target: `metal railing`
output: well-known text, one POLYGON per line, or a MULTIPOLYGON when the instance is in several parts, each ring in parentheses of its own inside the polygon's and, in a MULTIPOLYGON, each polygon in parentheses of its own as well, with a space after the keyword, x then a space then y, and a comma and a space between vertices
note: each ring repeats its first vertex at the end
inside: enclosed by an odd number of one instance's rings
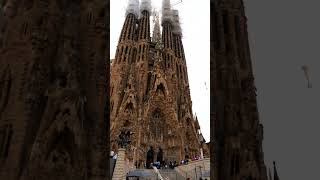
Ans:
POLYGON ((205 179, 203 176, 203 174, 207 171, 211 169, 206 168, 205 163, 206 162, 203 162, 199 164, 199 163, 190 166, 193 167, 187 170, 181 169, 182 168, 176 169, 184 178, 185 179, 189 178, 193 180, 199 180, 200 178, 205 179))

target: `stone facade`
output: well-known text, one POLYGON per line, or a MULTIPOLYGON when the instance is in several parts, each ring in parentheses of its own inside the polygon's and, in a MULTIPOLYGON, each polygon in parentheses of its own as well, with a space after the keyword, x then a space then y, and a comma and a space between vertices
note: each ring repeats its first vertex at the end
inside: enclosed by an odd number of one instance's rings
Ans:
POLYGON ((0 179, 12 180, 47 179, 62 180, 85 179, 98 180, 106 179, 108 166, 107 160, 108 152, 107 122, 105 109, 109 104, 105 103, 108 93, 106 71, 109 65, 105 59, 109 49, 106 19, 106 13, 107 1, 102 0, 86 1, 73 1, 35 0, 31 1, 7 0, 4 4, 5 23, 2 28, 3 32, 0 52, 0 179))
POLYGON ((262 149, 263 131, 263 127, 259 122, 256 95, 256 89, 254 83, 248 38, 247 25, 247 21, 242 0, 216 0, 211 3, 213 17, 211 19, 211 27, 213 31, 213 36, 211 36, 212 51, 211 74, 212 95, 211 100, 214 104, 211 124, 212 130, 211 137, 213 137, 213 144, 211 144, 214 169, 213 175, 218 179, 237 180, 247 178, 247 179, 266 180, 267 176, 262 149))
MULTIPOLYGON (((164 160, 178 162, 188 156, 200 155, 200 144, 199 123, 193 115, 187 72, 187 68, 181 36, 181 34, 176 32, 177 25, 172 20, 163 20, 162 25, 163 30, 161 36, 159 17, 154 13, 155 23, 152 40, 150 36, 150 11, 147 9, 140 9, 140 18, 134 11, 127 13, 118 44, 115 58, 112 62, 111 73, 111 97, 110 101, 111 121, 111 149, 115 151, 119 148, 118 143, 118 137, 121 132, 131 132, 130 145, 127 149, 127 154, 129 159, 141 165, 145 162, 147 153, 149 146, 153 146, 157 153, 159 145, 163 149, 164 155, 164 160)), ((177 18, 177 10, 175 12, 176 18, 177 18)))

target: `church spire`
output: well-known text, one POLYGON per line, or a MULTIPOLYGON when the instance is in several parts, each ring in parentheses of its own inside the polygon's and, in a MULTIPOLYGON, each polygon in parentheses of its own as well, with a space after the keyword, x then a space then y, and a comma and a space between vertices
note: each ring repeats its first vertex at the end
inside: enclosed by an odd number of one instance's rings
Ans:
POLYGON ((151 12, 151 1, 149 0, 142 0, 142 2, 140 8, 141 15, 140 18, 139 27, 138 40, 143 41, 149 41, 150 39, 150 20, 149 20, 151 12))
POLYGON ((171 9, 170 0, 163 0, 162 9, 162 25, 165 22, 172 22, 172 13, 171 9))
POLYGON ((146 11, 151 12, 151 0, 142 0, 140 6, 140 10, 141 12, 146 11))
POLYGON ((172 10, 173 26, 173 33, 178 35, 182 36, 181 27, 179 18, 179 14, 178 10, 172 10))
POLYGON ((162 9, 162 25, 163 29, 162 34, 162 41, 165 49, 169 50, 169 49, 173 50, 173 42, 172 23, 172 12, 170 2, 170 0, 163 0, 162 9))
POLYGON ((156 43, 160 43, 161 41, 161 35, 160 26, 159 17, 159 13, 154 10, 153 13, 153 21, 154 25, 152 37, 152 42, 156 43))
POLYGON ((279 180, 278 173, 277 175, 277 170, 275 161, 273 161, 274 171, 274 176, 273 180, 279 180))
POLYGON ((133 14, 137 17, 136 18, 138 17, 139 7, 139 0, 129 0, 128 6, 126 12, 126 16, 129 14, 133 14))

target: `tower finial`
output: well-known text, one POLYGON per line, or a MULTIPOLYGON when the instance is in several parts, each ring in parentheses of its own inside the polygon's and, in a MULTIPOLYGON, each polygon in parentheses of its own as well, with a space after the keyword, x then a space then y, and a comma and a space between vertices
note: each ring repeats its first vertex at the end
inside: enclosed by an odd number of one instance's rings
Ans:
POLYGON ((154 8, 153 10, 153 23, 154 25, 152 37, 152 42, 157 43, 159 43, 161 40, 160 22, 159 21, 159 14, 154 8))
POLYGON ((129 0, 128 6, 126 11, 126 15, 130 14, 131 13, 135 15, 137 17, 138 17, 139 7, 139 0, 129 0))
POLYGON ((173 26, 173 33, 175 34, 182 35, 182 32, 179 18, 179 14, 178 10, 172 10, 173 26))
POLYGON ((142 0, 140 6, 140 10, 141 12, 146 10, 147 11, 150 13, 151 13, 151 0, 142 0))
POLYGON ((162 23, 166 22, 164 21, 172 22, 172 14, 170 0, 163 0, 162 9, 162 23))

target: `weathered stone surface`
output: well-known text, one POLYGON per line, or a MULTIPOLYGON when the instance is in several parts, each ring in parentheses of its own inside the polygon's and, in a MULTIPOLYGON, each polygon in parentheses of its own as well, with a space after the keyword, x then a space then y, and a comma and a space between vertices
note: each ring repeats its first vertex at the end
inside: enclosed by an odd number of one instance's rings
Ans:
POLYGON ((4 5, 5 22, 0 56, 0 179, 12 180, 45 179, 65 180, 78 179, 106 179, 108 166, 107 159, 108 155, 107 148, 107 128, 104 109, 106 105, 107 90, 107 73, 105 67, 110 65, 105 61, 106 53, 109 47, 106 24, 106 12, 107 1, 100 0, 88 1, 31 1, 9 0, 4 5))

